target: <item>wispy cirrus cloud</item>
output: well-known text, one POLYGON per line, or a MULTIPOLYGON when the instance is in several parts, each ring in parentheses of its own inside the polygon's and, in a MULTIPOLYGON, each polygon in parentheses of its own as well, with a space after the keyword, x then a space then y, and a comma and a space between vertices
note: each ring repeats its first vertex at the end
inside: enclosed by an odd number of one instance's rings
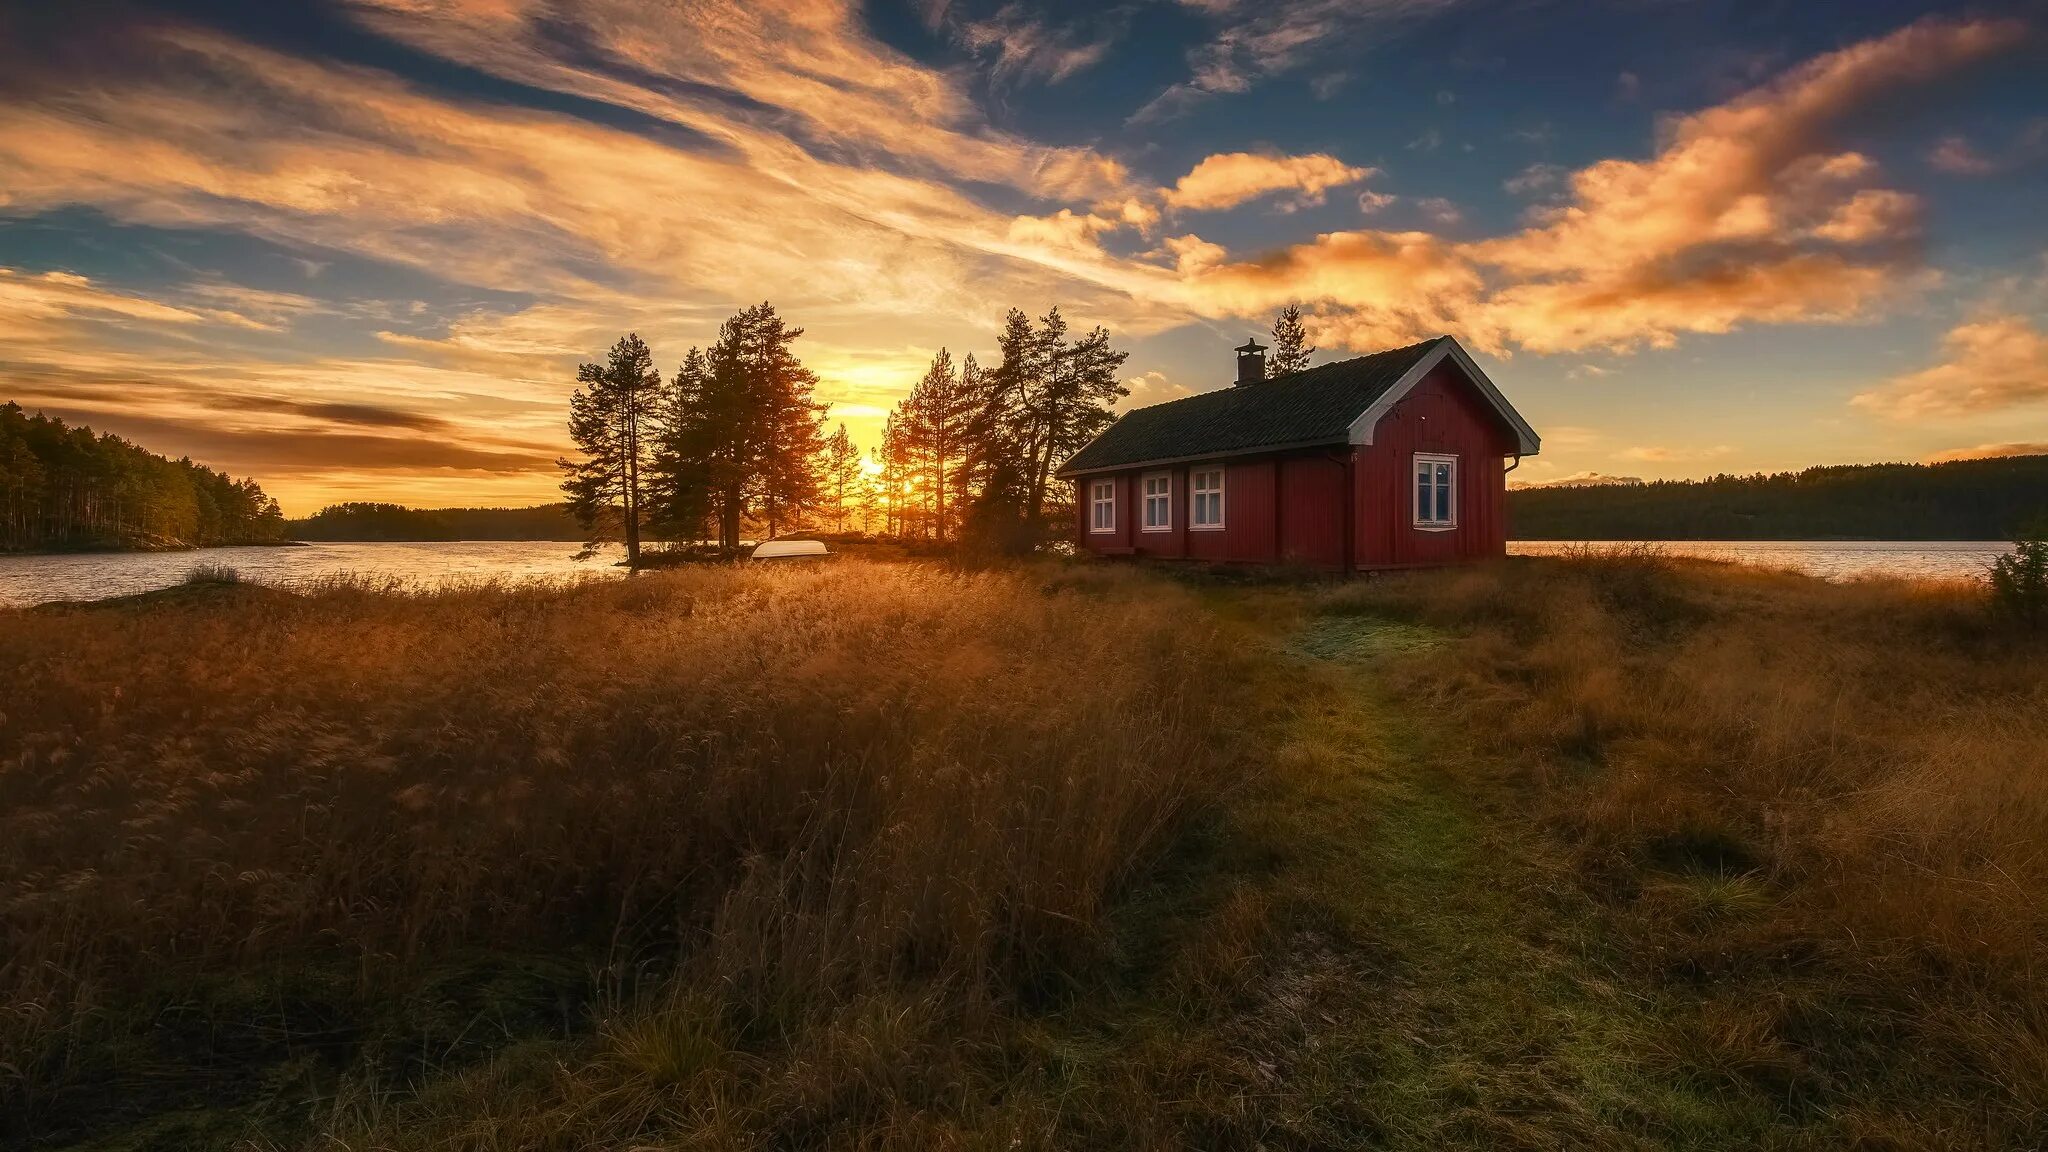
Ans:
POLYGON ((1246 92, 1263 79, 1288 73, 1310 61, 1341 54, 1356 57, 1366 36, 1455 6, 1460 0, 1304 0, 1294 3, 1268 3, 1257 0, 1180 0, 1183 6, 1210 19, 1217 26, 1213 37, 1188 53, 1189 78, 1169 86, 1131 115, 1130 124, 1148 124, 1178 116, 1213 96, 1246 92))
POLYGON ((964 18, 948 5, 934 6, 927 21, 935 28, 947 28, 956 40, 983 62, 995 87, 1026 81, 1056 84, 1103 61, 1129 25, 1129 11, 1113 8, 1096 14, 1094 18, 1071 23, 1056 22, 1015 3, 1006 3, 989 15, 978 18, 964 18))
MULTIPOLYGON (((0 267, 0 345, 13 341, 48 338, 62 324, 84 322, 127 322, 158 326, 220 324, 244 328, 265 328, 264 322, 229 308, 181 305, 147 296, 115 290, 92 282, 89 278, 62 270, 34 273, 0 267)), ((204 298, 226 295, 231 300, 247 300, 232 293, 223 293, 218 286, 201 286, 188 294, 204 298)))

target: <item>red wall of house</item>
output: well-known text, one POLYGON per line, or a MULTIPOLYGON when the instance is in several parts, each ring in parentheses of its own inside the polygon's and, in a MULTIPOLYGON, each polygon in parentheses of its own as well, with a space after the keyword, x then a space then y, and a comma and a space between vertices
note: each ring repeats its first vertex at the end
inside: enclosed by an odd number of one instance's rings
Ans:
POLYGON ((1178 465, 1164 470, 1171 476, 1171 529, 1164 532, 1142 530, 1142 479, 1163 469, 1149 469, 1111 474, 1118 497, 1117 531, 1110 533, 1089 532, 1088 483, 1103 476, 1083 477, 1077 484, 1079 540, 1083 549, 1100 554, 1264 563, 1292 563, 1340 567, 1343 553, 1343 450, 1326 449, 1307 454, 1225 460, 1224 528, 1200 529, 1190 527, 1190 467, 1178 465))
POLYGON ((1333 568, 1342 566, 1344 559, 1343 515, 1346 448, 1289 457, 1280 462, 1281 488, 1279 546, 1281 562, 1333 568))
POLYGON ((1355 530, 1360 567, 1375 567, 1442 563, 1504 555, 1506 540, 1504 457, 1514 453, 1514 436, 1452 362, 1445 361, 1415 386, 1376 426, 1372 444, 1360 448, 1355 530), (1414 491, 1411 471, 1414 453, 1437 453, 1458 456, 1457 527, 1448 531, 1424 531, 1413 526, 1414 491))
MULTIPOLYGON (((1446 361, 1416 385, 1376 426, 1373 444, 1350 450, 1353 489, 1351 546, 1360 568, 1442 563, 1504 555, 1506 538, 1504 457, 1514 453, 1514 436, 1452 362, 1446 361), (1412 455, 1419 452, 1458 456, 1458 524, 1449 531, 1424 531, 1413 526, 1412 455)), ((1089 483, 1101 475, 1077 479, 1078 537, 1082 549, 1099 554, 1304 565, 1342 569, 1346 545, 1345 516, 1346 448, 1330 447, 1277 455, 1225 459, 1225 526, 1221 531, 1189 528, 1189 466, 1112 473, 1118 497, 1115 532, 1090 533, 1089 483), (1172 476, 1172 529, 1165 532, 1142 532, 1142 475, 1164 470, 1172 476)))

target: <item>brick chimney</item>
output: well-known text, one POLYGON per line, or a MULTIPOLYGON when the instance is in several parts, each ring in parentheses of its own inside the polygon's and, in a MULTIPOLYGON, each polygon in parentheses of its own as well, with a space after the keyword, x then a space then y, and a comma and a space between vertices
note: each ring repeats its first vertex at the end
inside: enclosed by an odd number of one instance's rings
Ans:
POLYGON ((1237 375, 1235 383, 1239 386, 1260 382, 1266 379, 1265 346, 1258 344, 1255 339, 1248 339, 1246 344, 1235 349, 1237 356, 1237 375))

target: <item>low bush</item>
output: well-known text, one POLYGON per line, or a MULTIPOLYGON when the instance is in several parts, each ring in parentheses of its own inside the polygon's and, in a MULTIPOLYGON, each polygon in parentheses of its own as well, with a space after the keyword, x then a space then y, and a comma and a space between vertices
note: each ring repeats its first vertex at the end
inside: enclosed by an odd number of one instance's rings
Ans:
POLYGON ((1994 604, 2002 613, 2026 626, 2038 628, 2048 623, 2048 540, 2038 536, 2017 541, 2012 551, 1997 558, 1991 567, 1988 577, 1994 604))

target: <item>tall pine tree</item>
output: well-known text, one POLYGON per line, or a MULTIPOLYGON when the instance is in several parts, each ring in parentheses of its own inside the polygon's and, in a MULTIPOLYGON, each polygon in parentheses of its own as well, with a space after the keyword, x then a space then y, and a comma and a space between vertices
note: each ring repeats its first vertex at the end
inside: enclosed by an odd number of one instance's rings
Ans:
POLYGON ((1041 321, 1037 336, 1038 356, 1043 366, 1044 382, 1037 390, 1034 405, 1027 415, 1034 430, 1032 441, 1034 449, 1025 508, 1028 522, 1036 529, 1042 529, 1049 491, 1055 469, 1115 420, 1109 406, 1130 393, 1117 376, 1129 353, 1111 349, 1107 329, 1098 326, 1080 340, 1068 341, 1066 324, 1055 307, 1041 321))
MULTIPOLYGON (((976 416, 975 398, 954 366, 948 350, 941 349, 920 381, 901 405, 903 420, 900 430, 923 492, 932 505, 932 531, 936 540, 946 540, 951 520, 960 513, 960 496, 968 469, 967 441, 976 416)), ((978 381, 981 372, 969 360, 969 370, 978 381)))
POLYGON ((646 496, 650 506, 650 526, 673 539, 695 541, 707 538, 717 508, 709 474, 716 432, 710 417, 707 394, 708 362, 703 350, 692 346, 667 389, 662 392, 654 413, 657 435, 646 496))
POLYGON ((791 345, 804 331, 787 326, 766 302, 737 312, 721 325, 716 341, 702 354, 693 349, 666 396, 663 448, 656 462, 665 523, 699 523, 714 518, 721 547, 736 550, 749 520, 763 521, 771 535, 815 510, 820 498, 819 461, 824 453, 824 405, 812 399, 817 379, 792 352, 791 345))
POLYGON ((594 545, 604 538, 606 524, 614 518, 620 526, 630 565, 639 562, 643 473, 652 449, 652 414, 660 400, 661 380, 647 345, 631 333, 614 344, 604 364, 587 363, 579 367, 579 386, 570 401, 569 432, 585 458, 580 461, 561 460, 557 462, 568 474, 561 485, 571 510, 594 545))

